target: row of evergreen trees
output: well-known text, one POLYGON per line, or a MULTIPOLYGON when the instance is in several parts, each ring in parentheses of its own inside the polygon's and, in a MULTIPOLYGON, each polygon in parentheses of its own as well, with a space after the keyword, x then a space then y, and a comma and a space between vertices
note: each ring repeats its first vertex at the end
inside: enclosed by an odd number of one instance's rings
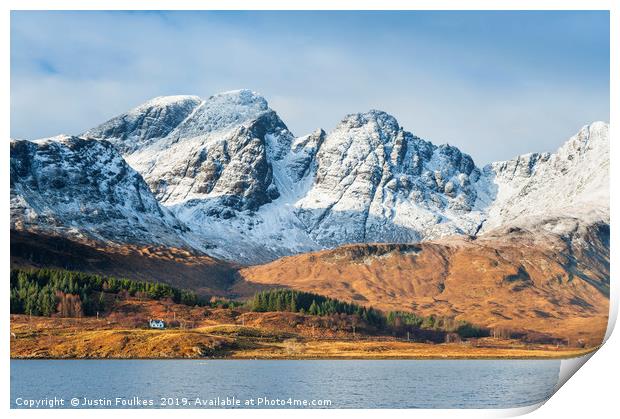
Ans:
POLYGON ((396 311, 391 311, 386 315, 381 311, 311 293, 287 289, 273 289, 259 292, 248 302, 248 308, 253 311, 261 312, 278 311, 298 312, 311 315, 326 316, 337 314, 357 315, 365 322, 380 329, 389 329, 395 332, 418 330, 429 330, 445 332, 453 332, 464 338, 481 337, 490 335, 488 329, 477 327, 465 321, 457 321, 452 317, 429 315, 431 316, 419 316, 412 312, 396 311))
MULTIPOLYGON (((125 293, 131 296, 158 300, 169 298, 178 303, 192 306, 197 305, 206 305, 223 308, 236 308, 240 303, 216 301, 209 303, 199 299, 194 292, 175 288, 166 284, 144 281, 136 281, 79 272, 51 269, 12 269, 10 277, 10 313, 49 316, 57 313, 66 317, 76 317, 94 315, 105 310, 105 294, 114 294, 125 293)), ((365 323, 378 329, 388 329, 394 332, 400 332, 414 330, 429 330, 458 333, 463 338, 489 336, 488 329, 477 327, 469 323, 449 317, 433 316, 419 316, 414 313, 401 311, 392 311, 386 314, 375 309, 341 301, 317 294, 287 289, 273 289, 258 292, 245 304, 249 310, 259 312, 275 312, 279 311, 296 312, 316 316, 329 316, 337 314, 356 315, 365 323)))
POLYGON ((413 330, 417 329, 441 331, 446 332, 456 332, 461 338, 484 337, 491 335, 489 329, 476 326, 468 322, 454 319, 453 317, 432 315, 428 316, 419 316, 414 313, 399 311, 390 311, 386 318, 387 325, 397 330, 413 330))
POLYGON ((312 293, 286 289, 274 289, 258 292, 252 299, 248 301, 248 308, 252 311, 260 312, 279 311, 297 312, 312 315, 321 316, 337 314, 357 315, 363 320, 370 325, 381 328, 385 325, 385 319, 381 312, 372 308, 364 307, 353 303, 349 303, 312 293))
POLYGON ((135 296, 158 300, 168 298, 178 303, 194 306, 201 303, 195 293, 191 291, 177 289, 166 284, 144 281, 136 281, 80 272, 52 269, 12 269, 10 277, 10 313, 49 316, 56 313, 69 316, 92 315, 105 309, 105 293, 114 294, 125 292, 131 296, 135 296))

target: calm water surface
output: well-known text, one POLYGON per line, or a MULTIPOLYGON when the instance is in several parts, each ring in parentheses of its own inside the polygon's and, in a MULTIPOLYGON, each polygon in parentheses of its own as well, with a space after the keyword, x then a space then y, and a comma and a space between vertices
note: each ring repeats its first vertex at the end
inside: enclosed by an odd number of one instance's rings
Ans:
POLYGON ((558 380, 560 361, 492 360, 411 360, 360 361, 356 360, 286 361, 246 360, 11 360, 11 407, 20 409, 27 400, 64 399, 64 407, 71 408, 70 399, 78 398, 77 407, 88 408, 97 400, 105 407, 120 408, 144 407, 145 399, 148 407, 185 407, 189 408, 226 407, 216 403, 234 398, 242 404, 236 407, 295 407, 286 402, 294 403, 330 400, 329 408, 507 408, 531 405, 545 400, 550 397, 558 380), (254 399, 254 405, 244 405, 254 399), (143 402, 136 406, 136 398, 143 402), (196 399, 200 399, 202 404, 196 405, 196 399), (267 399, 272 405, 264 405, 267 399), (285 405, 273 405, 279 401, 285 405), (260 398, 263 405, 257 405, 260 398))

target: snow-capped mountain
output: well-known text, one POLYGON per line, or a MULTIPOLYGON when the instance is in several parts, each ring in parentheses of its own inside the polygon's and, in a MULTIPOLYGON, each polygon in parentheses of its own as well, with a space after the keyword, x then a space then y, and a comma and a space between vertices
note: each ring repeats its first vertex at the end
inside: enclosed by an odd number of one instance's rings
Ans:
POLYGON ((238 211, 254 210, 278 197, 278 192, 273 180, 273 162, 288 152, 293 136, 274 111, 268 108, 266 100, 250 91, 242 90, 214 96, 200 103, 191 115, 182 122, 165 138, 128 155, 127 159, 130 164, 142 173, 159 201, 168 206, 201 201, 214 201, 214 205, 209 205, 214 213, 232 214, 226 208, 238 211))
MULTIPOLYGON (((455 234, 476 234, 504 225, 580 213, 608 221, 609 189, 608 183, 609 145, 607 123, 595 123, 583 129, 554 154, 532 154, 478 168, 468 155, 449 145, 436 146, 404 130, 391 115, 378 111, 347 115, 329 135, 321 130, 296 138, 263 97, 246 89, 215 95, 204 100, 191 96, 179 96, 155 99, 82 134, 84 143, 113 144, 130 166, 142 175, 162 213, 160 226, 181 226, 171 230, 185 245, 212 255, 244 263, 264 262, 281 256, 356 242, 408 242, 432 239, 455 234)), ((22 187, 11 189, 17 203, 24 200, 34 207, 40 198, 22 187)), ((113 241, 130 240, 117 228, 104 235, 102 224, 100 236, 113 241)), ((65 187, 49 191, 48 201, 67 201, 65 187)), ((60 220, 80 231, 82 218, 60 220)), ((12 204, 14 218, 19 220, 21 208, 12 204)), ((33 225, 44 226, 47 220, 40 218, 33 225)), ((22 155, 15 155, 16 165, 21 164, 22 155)), ((47 170, 43 161, 36 171, 47 170)), ((163 240, 155 238, 153 243, 166 244, 163 240)), ((70 188, 78 190, 81 184, 72 184, 70 188)))
POLYGON ((520 156, 512 160, 493 163, 484 168, 484 175, 490 187, 493 199, 487 209, 487 215, 482 231, 486 231, 505 224, 519 224, 526 225, 537 222, 542 218, 574 217, 586 221, 602 221, 609 222, 609 125, 602 122, 596 122, 583 128, 554 153, 533 153, 520 156))
POLYGON ((301 199, 295 203, 297 216, 302 220, 313 238, 322 245, 332 246, 348 242, 411 242, 451 234, 474 233, 482 221, 482 213, 475 205, 478 193, 474 186, 480 177, 480 170, 476 168, 471 157, 448 145, 436 146, 415 136, 401 128, 395 118, 383 112, 374 110, 366 113, 348 115, 326 138, 316 156, 316 168, 311 186, 301 199))
POLYGON ((36 141, 12 140, 10 145, 11 195, 11 227, 116 243, 157 244, 178 247, 189 247, 183 236, 188 229, 167 210, 159 204, 140 175, 127 164, 115 148, 107 141, 82 139, 77 137, 60 136, 36 141))

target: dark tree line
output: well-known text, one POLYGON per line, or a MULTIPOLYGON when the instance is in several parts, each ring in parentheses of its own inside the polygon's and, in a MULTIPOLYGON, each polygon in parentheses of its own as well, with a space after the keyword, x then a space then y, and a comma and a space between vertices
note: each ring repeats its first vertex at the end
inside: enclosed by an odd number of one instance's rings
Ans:
POLYGON ((356 315, 363 321, 381 330, 385 330, 397 334, 402 334, 419 330, 437 331, 457 334, 462 338, 484 337, 489 335, 488 329, 475 326, 465 321, 458 321, 452 317, 438 316, 419 316, 412 312, 396 311, 390 311, 386 315, 381 311, 352 303, 348 303, 317 294, 287 289, 274 289, 258 292, 248 303, 249 309, 256 312, 280 311, 297 312, 310 315, 321 316, 330 316, 336 314, 356 315))
POLYGON ((419 316, 412 312, 394 311, 390 311, 387 316, 386 321, 387 325, 397 332, 403 332, 419 330, 430 330, 456 333, 462 338, 470 338, 485 337, 490 335, 489 329, 476 326, 468 322, 454 319, 453 317, 432 315, 428 316, 419 316))
POLYGON ((105 310, 105 294, 117 294, 124 292, 133 296, 159 300, 169 298, 178 303, 193 306, 201 303, 195 293, 191 291, 178 289, 165 284, 154 282, 132 280, 71 271, 51 269, 12 269, 10 277, 10 312, 16 314, 26 314, 48 316, 58 313, 63 316, 76 317, 94 315, 99 311, 105 310))
POLYGON ((249 309, 257 312, 280 311, 297 312, 310 315, 323 316, 338 314, 357 315, 364 321, 370 325, 380 328, 385 325, 385 319, 381 312, 372 308, 364 307, 353 303, 349 303, 312 293, 286 289, 274 289, 258 292, 248 303, 249 309))
MULTIPOLYGON (((242 303, 232 301, 216 300, 209 302, 198 298, 194 292, 175 288, 169 285, 155 282, 138 281, 65 270, 49 269, 12 269, 10 277, 10 312, 16 314, 29 314, 39 316, 50 316, 56 314, 66 317, 91 316, 106 309, 106 294, 116 295, 120 294, 156 300, 169 299, 177 303, 193 306, 197 305, 218 308, 238 308, 242 303)), ((293 312, 316 316, 348 315, 376 329, 390 332, 397 335, 422 330, 455 333, 464 338, 489 336, 489 330, 450 317, 434 316, 419 316, 412 312, 392 311, 386 314, 382 311, 312 293, 287 289, 273 289, 259 292, 246 302, 247 309, 258 312, 293 312)))

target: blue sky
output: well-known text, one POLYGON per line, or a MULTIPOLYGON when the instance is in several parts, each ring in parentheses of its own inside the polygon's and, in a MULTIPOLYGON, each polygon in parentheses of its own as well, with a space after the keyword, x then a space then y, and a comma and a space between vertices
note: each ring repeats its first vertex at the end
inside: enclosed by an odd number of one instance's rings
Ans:
POLYGON ((174 94, 194 94, 205 97, 221 91, 248 88, 262 93, 296 135, 303 135, 319 127, 331 131, 345 114, 379 108, 393 114, 404 128, 432 142, 455 144, 481 164, 533 151, 553 151, 582 126, 595 120, 609 120, 609 16, 607 12, 334 12, 43 12, 13 11, 11 17, 11 137, 16 138, 36 138, 64 133, 76 134, 153 97, 174 94))

